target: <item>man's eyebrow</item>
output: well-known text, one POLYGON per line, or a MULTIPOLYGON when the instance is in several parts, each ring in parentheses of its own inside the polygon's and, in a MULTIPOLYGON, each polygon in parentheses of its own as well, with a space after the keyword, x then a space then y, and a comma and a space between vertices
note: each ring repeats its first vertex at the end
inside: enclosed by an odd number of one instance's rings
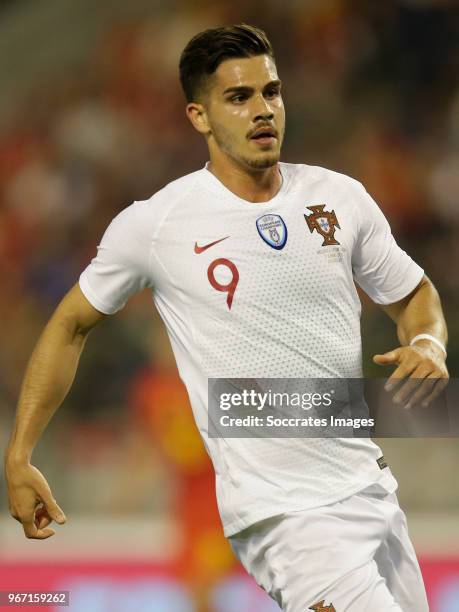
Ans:
MULTIPOLYGON (((249 93, 253 92, 254 88, 247 86, 236 86, 227 88, 223 91, 223 95, 230 93, 249 93)), ((275 86, 279 86, 283 83, 279 79, 277 80, 273 80, 266 84, 263 88, 264 90, 269 87, 275 86)))

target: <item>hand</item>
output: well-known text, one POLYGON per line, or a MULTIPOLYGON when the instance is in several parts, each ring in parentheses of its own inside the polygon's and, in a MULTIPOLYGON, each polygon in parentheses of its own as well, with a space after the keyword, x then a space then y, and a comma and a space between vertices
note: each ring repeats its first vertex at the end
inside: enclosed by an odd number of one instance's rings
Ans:
POLYGON ((46 480, 38 469, 26 462, 14 462, 7 459, 5 467, 5 472, 8 489, 10 514, 22 524, 26 538, 45 539, 55 534, 54 530, 47 527, 53 520, 60 524, 66 523, 66 518, 53 496, 46 480))
POLYGON ((380 365, 390 365, 394 364, 398 366, 387 381, 385 388, 389 392, 399 384, 401 380, 409 377, 408 381, 398 390, 393 399, 395 403, 402 405, 407 409, 421 402, 423 406, 429 405, 434 399, 438 397, 448 383, 449 377, 445 362, 445 356, 439 347, 427 340, 420 340, 415 345, 400 347, 382 355, 374 355, 373 361, 380 365))

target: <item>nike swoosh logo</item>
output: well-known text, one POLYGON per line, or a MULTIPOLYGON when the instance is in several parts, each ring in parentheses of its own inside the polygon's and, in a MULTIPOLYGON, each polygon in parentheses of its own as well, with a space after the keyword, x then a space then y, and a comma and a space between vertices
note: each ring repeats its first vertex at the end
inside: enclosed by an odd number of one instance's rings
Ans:
POLYGON ((194 247, 194 251, 197 255, 202 253, 209 248, 229 238, 229 235, 225 237, 220 239, 203 246, 199 247, 196 241, 194 247))

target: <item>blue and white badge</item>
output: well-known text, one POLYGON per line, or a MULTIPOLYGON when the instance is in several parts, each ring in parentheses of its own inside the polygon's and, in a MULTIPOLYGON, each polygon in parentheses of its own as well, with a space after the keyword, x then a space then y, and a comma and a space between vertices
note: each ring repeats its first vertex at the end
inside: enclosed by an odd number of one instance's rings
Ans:
POLYGON ((259 235, 264 241, 267 244, 271 247, 277 250, 281 250, 286 244, 288 235, 287 228, 282 218, 278 215, 271 214, 267 214, 257 219, 256 224, 259 235))

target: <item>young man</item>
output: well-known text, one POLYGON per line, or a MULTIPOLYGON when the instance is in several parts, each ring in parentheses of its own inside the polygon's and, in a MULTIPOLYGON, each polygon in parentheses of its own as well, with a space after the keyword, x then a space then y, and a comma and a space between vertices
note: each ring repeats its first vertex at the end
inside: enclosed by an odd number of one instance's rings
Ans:
POLYGON ((170 183, 147 201, 135 202, 113 220, 103 237, 96 256, 55 311, 33 353, 25 377, 6 462, 11 514, 22 523, 26 537, 42 539, 54 534, 49 523, 66 521, 42 474, 29 462, 36 442, 71 385, 88 332, 103 318, 120 310, 132 295, 148 286, 166 326, 182 378, 188 391, 196 420, 215 468, 218 502, 226 536, 247 570, 286 612, 325 611, 421 612, 428 609, 420 571, 394 491, 397 485, 377 446, 367 438, 252 439, 208 437, 207 382, 209 377, 344 378, 361 377, 360 304, 354 280, 396 321, 401 346, 374 358, 378 364, 397 366, 390 379, 408 378, 396 395, 403 405, 432 400, 448 376, 445 364, 446 329, 437 292, 416 263, 396 245, 384 216, 358 181, 319 167, 278 162, 285 128, 285 112, 272 48, 263 31, 244 25, 202 31, 189 42, 181 56, 180 77, 188 103, 185 111, 192 124, 206 139, 211 159, 204 168, 170 183))

